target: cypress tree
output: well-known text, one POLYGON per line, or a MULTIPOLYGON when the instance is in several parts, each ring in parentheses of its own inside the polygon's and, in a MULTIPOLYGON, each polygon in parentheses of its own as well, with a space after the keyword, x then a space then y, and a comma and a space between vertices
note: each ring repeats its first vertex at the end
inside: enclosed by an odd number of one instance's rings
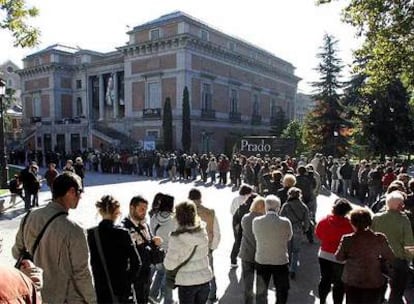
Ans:
POLYGON ((189 152, 190 152, 191 144, 191 123, 190 112, 189 93, 187 87, 185 87, 183 91, 183 111, 182 120, 183 118, 182 127, 182 146, 184 151, 189 152))
POLYGON ((171 101, 169 97, 167 97, 164 104, 163 115, 163 134, 164 150, 168 151, 172 151, 173 145, 173 131, 172 118, 172 114, 171 101))

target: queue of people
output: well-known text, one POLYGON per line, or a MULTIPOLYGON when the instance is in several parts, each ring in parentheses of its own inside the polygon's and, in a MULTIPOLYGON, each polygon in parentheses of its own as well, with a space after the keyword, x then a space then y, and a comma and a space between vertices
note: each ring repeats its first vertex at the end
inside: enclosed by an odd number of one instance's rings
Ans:
MULTIPOLYGON (((272 278, 278 303, 288 303, 290 283, 300 275, 300 249, 305 238, 312 244, 314 234, 320 243, 319 258, 320 272, 319 293, 320 303, 325 303, 331 290, 334 303, 369 303, 381 303, 385 297, 385 290, 388 283, 390 287, 389 303, 402 303, 412 257, 408 250, 413 245, 412 218, 414 181, 399 180, 399 175, 385 177, 388 183, 383 210, 373 216, 368 208, 369 188, 362 203, 366 209, 354 208, 346 198, 338 198, 333 205, 332 213, 315 224, 316 198, 322 187, 328 187, 336 177, 331 178, 320 168, 323 157, 318 155, 309 164, 291 161, 270 160, 266 163, 259 158, 234 157, 226 169, 221 170, 213 156, 207 164, 206 176, 220 174, 219 183, 227 183, 224 173, 230 172, 232 161, 243 164, 240 179, 249 183, 240 184, 238 195, 231 204, 232 224, 235 240, 230 257, 230 267, 238 268, 238 256, 241 260, 245 303, 267 303, 269 284, 272 278), (392 271, 385 279, 382 268, 384 263, 392 266, 392 271)), ((76 172, 72 161, 68 161, 61 175, 53 165, 49 165, 47 181, 52 194, 52 200, 47 206, 28 212, 20 224, 12 254, 17 259, 27 252, 36 266, 43 270, 43 287, 36 289, 47 303, 174 303, 172 289, 177 285, 179 303, 214 303, 218 301, 214 270, 213 252, 220 244, 220 227, 215 211, 204 206, 201 191, 196 188, 190 189, 187 201, 175 204, 174 197, 160 192, 155 196, 151 207, 144 196, 133 196, 129 203, 129 213, 118 226, 114 224, 120 216, 120 202, 109 194, 102 197, 95 205, 102 219, 98 226, 85 231, 68 217, 68 210, 77 208, 84 186, 82 179, 76 172), (171 272, 176 273, 174 285, 168 283, 171 272)), ((352 196, 345 182, 334 182, 333 191, 345 191, 344 196, 352 196)), ((36 164, 32 163, 27 169, 37 174, 36 164)), ((185 176, 197 177, 197 173, 189 169, 185 176)), ((333 171, 340 175, 340 165, 335 165, 333 171)), ((37 201, 31 198, 29 210, 37 201)), ((375 201, 380 198, 382 191, 376 194, 375 201)), ((230 176, 231 182, 239 179, 230 176)), ((81 168, 83 163, 75 161, 81 168)))

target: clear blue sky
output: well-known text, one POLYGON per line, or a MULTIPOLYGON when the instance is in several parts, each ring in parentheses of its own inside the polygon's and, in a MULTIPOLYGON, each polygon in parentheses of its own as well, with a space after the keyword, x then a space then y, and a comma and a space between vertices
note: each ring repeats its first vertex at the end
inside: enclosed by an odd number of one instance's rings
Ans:
POLYGON ((228 34, 241 38, 274 54, 279 57, 292 63, 296 68, 295 74, 303 79, 299 84, 299 90, 308 94, 311 90, 309 82, 316 81, 318 76, 314 69, 318 63, 316 56, 322 43, 323 35, 327 33, 334 35, 339 41, 339 54, 346 66, 351 63, 351 50, 358 46, 358 42, 355 38, 353 28, 340 22, 340 10, 349 1, 343 0, 319 7, 314 4, 315 0, 266 0, 246 1, 224 0, 197 1, 183 0, 152 0, 148 1, 130 0, 109 1, 105 0, 28 0, 29 5, 33 5, 39 8, 41 14, 32 22, 42 31, 40 44, 34 49, 13 48, 11 36, 7 31, 0 30, 0 63, 10 59, 20 66, 22 65, 21 59, 31 53, 57 43, 105 52, 115 50, 115 47, 124 45, 128 38, 126 34, 128 29, 176 10, 182 11, 228 34))

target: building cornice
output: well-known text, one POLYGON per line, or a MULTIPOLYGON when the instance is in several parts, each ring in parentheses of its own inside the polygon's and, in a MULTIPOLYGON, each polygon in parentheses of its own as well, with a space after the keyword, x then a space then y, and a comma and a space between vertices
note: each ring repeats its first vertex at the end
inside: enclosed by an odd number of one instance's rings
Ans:
POLYGON ((73 72, 75 68, 75 66, 64 64, 53 63, 51 64, 44 64, 32 67, 26 68, 16 71, 17 74, 21 77, 38 75, 39 74, 54 72, 59 71, 66 71, 73 72))

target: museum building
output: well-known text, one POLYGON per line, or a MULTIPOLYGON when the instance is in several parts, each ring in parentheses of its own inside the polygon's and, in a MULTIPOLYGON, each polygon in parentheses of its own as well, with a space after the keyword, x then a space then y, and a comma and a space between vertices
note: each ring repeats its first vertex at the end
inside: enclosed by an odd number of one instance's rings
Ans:
POLYGON ((112 147, 132 147, 149 138, 162 143, 162 121, 164 102, 168 97, 171 101, 173 120, 173 147, 181 150, 183 89, 187 87, 189 92, 192 146, 194 152, 220 152, 242 136, 249 135, 268 135, 272 124, 276 124, 281 110, 290 121, 294 115, 298 78, 294 73, 294 66, 270 53, 247 42, 224 33, 182 12, 174 12, 147 23, 135 27, 127 33, 129 41, 112 52, 104 53, 58 45, 54 45, 23 58, 24 68, 18 71, 22 84, 23 119, 25 132, 25 144, 28 148, 45 151, 56 150, 68 152, 87 149, 106 149, 112 147))

